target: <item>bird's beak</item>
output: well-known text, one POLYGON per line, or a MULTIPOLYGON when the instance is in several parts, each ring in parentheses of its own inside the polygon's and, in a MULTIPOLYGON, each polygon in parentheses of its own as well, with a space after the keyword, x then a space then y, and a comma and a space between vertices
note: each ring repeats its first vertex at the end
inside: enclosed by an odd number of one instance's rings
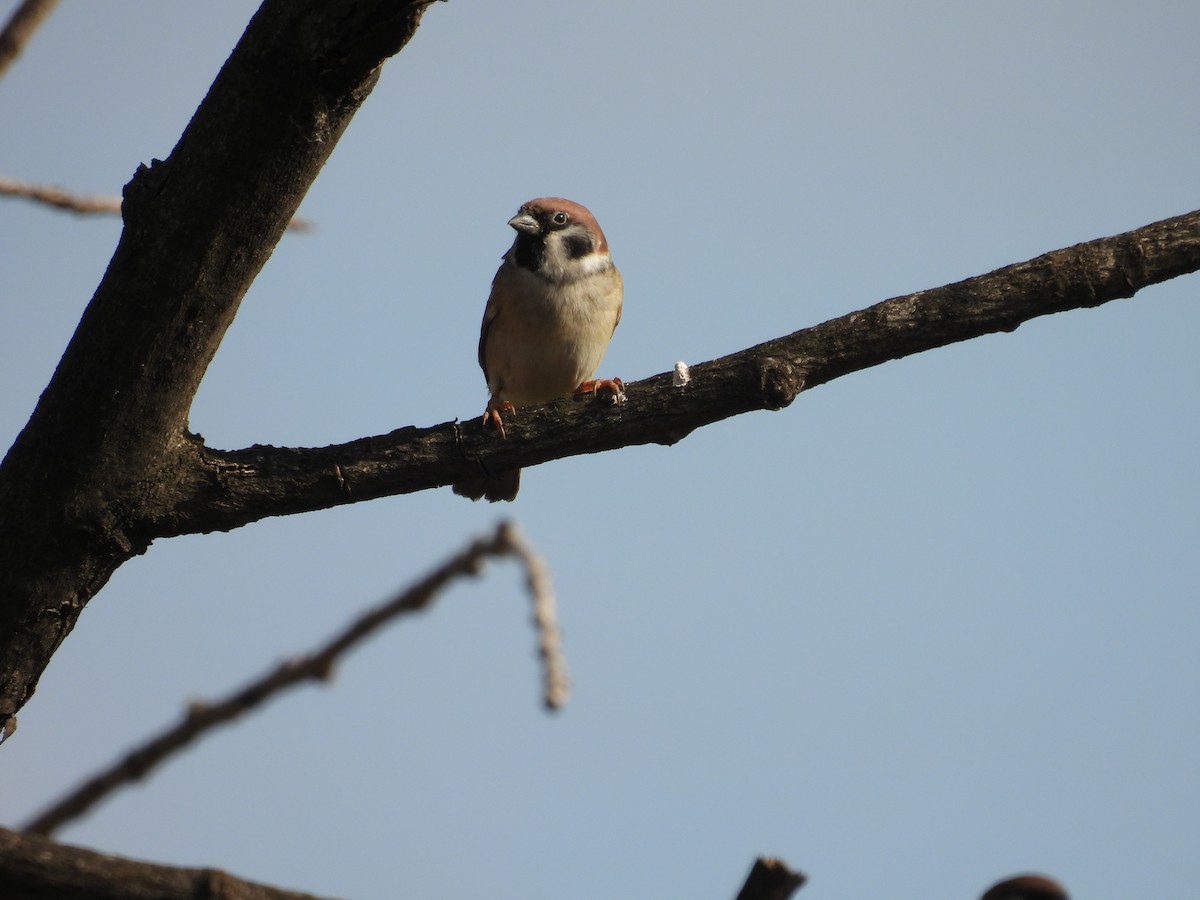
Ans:
POLYGON ((540 232, 540 226, 536 219, 531 215, 526 213, 520 213, 508 221, 508 224, 517 231, 533 234, 540 232))

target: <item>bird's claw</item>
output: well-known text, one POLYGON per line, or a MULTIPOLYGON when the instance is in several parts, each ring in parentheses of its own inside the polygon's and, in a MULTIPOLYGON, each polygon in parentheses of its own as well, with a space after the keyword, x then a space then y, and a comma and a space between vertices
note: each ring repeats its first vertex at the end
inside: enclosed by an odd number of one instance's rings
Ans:
POLYGON ((611 404, 618 405, 625 403, 627 398, 624 392, 624 382, 619 378, 615 377, 611 379, 590 379, 581 383, 574 393, 579 394, 590 393, 596 396, 601 388, 609 391, 611 404))
POLYGON ((492 399, 488 404, 483 417, 483 425, 485 429, 490 425, 498 430, 502 439, 506 439, 506 434, 501 414, 508 412, 515 417, 515 408, 511 402, 492 399))

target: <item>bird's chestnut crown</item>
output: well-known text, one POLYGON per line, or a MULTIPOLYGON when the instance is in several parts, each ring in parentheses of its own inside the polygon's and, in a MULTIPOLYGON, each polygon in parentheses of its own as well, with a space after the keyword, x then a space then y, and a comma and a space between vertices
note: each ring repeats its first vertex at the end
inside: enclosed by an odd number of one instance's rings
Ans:
POLYGON ((559 282, 570 281, 611 267, 606 239, 594 217, 585 207, 563 198, 539 198, 522 205, 509 224, 518 232, 510 256, 518 267, 528 270, 548 280, 559 282))

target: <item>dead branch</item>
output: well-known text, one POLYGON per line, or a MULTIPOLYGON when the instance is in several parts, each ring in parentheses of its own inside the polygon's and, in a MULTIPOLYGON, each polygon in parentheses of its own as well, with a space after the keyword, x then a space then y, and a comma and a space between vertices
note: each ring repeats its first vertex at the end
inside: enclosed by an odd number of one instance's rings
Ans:
POLYGON ((787 900, 808 881, 804 874, 790 869, 782 860, 766 857, 759 857, 755 862, 736 900, 787 900))
POLYGON ((377 82, 383 63, 413 37, 430 0, 264 0, 167 159, 142 166, 122 194, 122 235, 103 278, 38 405, 0 467, 0 728, 28 700, 50 656, 72 629, 83 607, 134 548, 118 523, 133 496, 170 484, 169 461, 182 440, 192 398, 242 299, 358 108, 377 82))
POLYGON ((243 297, 352 115, 376 82, 381 62, 412 37, 429 0, 265 0, 168 159, 143 167, 124 191, 122 236, 115 255, 37 408, 0 467, 0 726, 27 701, 47 663, 86 605, 117 568, 161 537, 235 528, 254 520, 435 487, 476 475, 637 444, 676 442, 697 428, 750 410, 785 408, 802 390, 879 363, 992 332, 1009 331, 1038 316, 1105 303, 1200 267, 1200 212, 1056 252, 963 282, 891 300, 691 368, 689 384, 676 388, 669 372, 630 385, 629 403, 617 408, 563 401, 524 411, 503 442, 470 423, 405 429, 332 447, 213 450, 186 429, 191 400, 243 297))
POLYGON ((120 214, 121 201, 119 197, 94 195, 76 194, 57 186, 40 185, 0 175, 0 195, 21 198, 78 213, 93 213, 120 214))
POLYGON ((502 522, 491 536, 478 539, 388 601, 367 612, 319 648, 303 656, 286 660, 269 672, 221 700, 212 703, 192 702, 185 712, 183 719, 87 780, 31 820, 24 828, 25 833, 47 836, 70 821, 80 817, 119 787, 142 780, 155 768, 215 728, 231 722, 287 690, 304 682, 330 680, 336 665, 349 651, 394 619, 426 609, 446 585, 459 577, 479 575, 487 557, 515 556, 524 566, 534 611, 544 680, 543 702, 549 709, 558 709, 566 702, 568 683, 554 611, 554 600, 546 567, 512 523, 502 522))
POLYGON ((24 0, 13 13, 0 33, 0 76, 2 76, 23 50, 37 28, 55 7, 59 0, 24 0))
MULTIPOLYGON (((99 214, 120 215, 122 200, 118 196, 78 194, 58 186, 42 185, 0 175, 0 195, 21 198, 79 214, 99 214)), ((310 232, 316 227, 311 220, 294 215, 287 224, 287 229, 299 232, 310 232)))
MULTIPOLYGON (((320 900, 312 895, 294 892, 239 879, 221 870, 208 868, 178 868, 123 858, 58 843, 50 839, 0 828, 0 882, 10 900, 192 900, 199 897, 218 897, 224 900, 320 900)), ((761 858, 756 861, 736 900, 788 900, 805 881, 805 875, 791 870, 779 860, 761 858)))
POLYGON ((6 900, 194 900, 201 897, 229 900, 319 900, 313 895, 289 891, 243 880, 218 869, 206 868, 178 868, 144 862, 61 844, 44 837, 20 833, 0 827, 0 880, 6 900))

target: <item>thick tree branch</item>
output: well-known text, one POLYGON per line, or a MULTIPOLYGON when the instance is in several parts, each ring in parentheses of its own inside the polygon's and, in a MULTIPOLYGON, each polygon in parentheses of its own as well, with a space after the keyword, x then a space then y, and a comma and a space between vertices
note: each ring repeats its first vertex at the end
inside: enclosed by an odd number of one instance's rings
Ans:
POLYGON ((558 709, 565 703, 568 687, 565 663, 560 650, 554 600, 546 567, 512 523, 501 523, 490 536, 474 541, 393 598, 360 616, 340 633, 310 653, 290 659, 217 702, 190 704, 182 720, 128 753, 47 808, 25 826, 24 832, 49 836, 65 824, 81 816, 120 787, 143 779, 156 767, 219 726, 228 724, 287 690, 307 682, 329 680, 337 663, 366 639, 397 618, 427 609, 445 586, 458 577, 479 575, 487 557, 514 556, 523 563, 530 592, 544 674, 543 702, 549 709, 558 709))
POLYGON ((0 76, 2 76, 20 54, 37 28, 55 7, 59 0, 24 0, 14 11, 0 33, 0 76))
POLYGON ((313 895, 294 892, 245 881, 217 869, 169 867, 110 855, 61 844, 40 836, 28 835, 0 828, 0 882, 5 900, 194 900, 198 898, 222 898, 226 900, 317 900, 313 895))
POLYGON ((959 284, 903 297, 692 368, 692 382, 677 390, 665 374, 632 385, 623 408, 575 407, 569 401, 524 411, 503 442, 473 422, 406 429, 332 448, 213 451, 185 431, 188 409, 200 380, 240 302, 350 118, 375 83, 380 63, 410 39, 429 0, 265 0, 167 161, 142 168, 124 191, 124 231, 112 262, 33 415, 0 467, 0 729, 30 695, 43 668, 86 604, 120 565, 159 537, 235 527, 257 519, 433 487, 467 476, 639 443, 675 443, 696 428, 748 410, 785 407, 801 390, 868 366, 992 331, 1010 330, 1034 316, 1107 302, 1200 266, 1200 213, 1051 254, 959 284))
POLYGON ((628 402, 618 408, 580 397, 525 410, 507 425, 508 441, 482 429, 477 420, 396 431, 325 448, 280 448, 261 446, 235 451, 214 451, 193 440, 177 504, 168 505, 142 524, 142 540, 186 533, 231 529, 255 520, 436 487, 484 471, 533 466, 558 458, 648 443, 673 444, 697 428, 746 411, 785 408, 800 391, 884 362, 992 332, 1010 331, 1034 317, 1128 298, 1144 287, 1200 269, 1200 211, 1118 235, 1063 249, 965 281, 897 298, 691 368, 689 385, 675 389, 670 372, 627 385, 628 402))
MULTIPOLYGON (((194 900, 198 898, 221 898, 225 900, 318 900, 312 895, 288 891, 243 880, 217 869, 177 868, 113 856, 58 843, 50 839, 0 828, 0 880, 6 900, 194 900)), ((754 865, 736 900, 788 900, 807 879, 778 860, 760 858, 754 865)))
POLYGON ((35 412, 0 467, 0 725, 25 702, 52 653, 73 626, 83 605, 103 586, 117 566, 146 547, 130 529, 141 507, 160 508, 177 481, 172 469, 184 440, 187 412, 200 380, 241 300, 355 112, 375 84, 381 63, 411 39, 429 0, 265 0, 167 160, 141 167, 123 194, 124 229, 112 261, 35 412))

